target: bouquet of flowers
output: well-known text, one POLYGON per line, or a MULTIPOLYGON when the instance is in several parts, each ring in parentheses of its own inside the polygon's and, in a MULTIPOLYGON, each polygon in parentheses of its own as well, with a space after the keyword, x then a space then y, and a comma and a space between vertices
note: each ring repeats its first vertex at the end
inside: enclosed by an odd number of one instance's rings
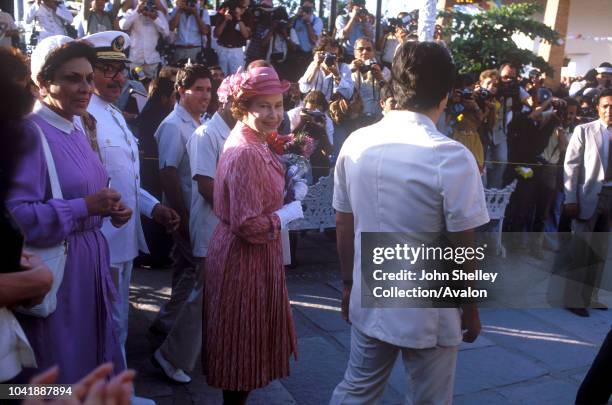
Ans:
POLYGON ((279 155, 280 159, 285 165, 286 169, 285 178, 285 204, 301 198, 296 198, 297 189, 304 193, 307 192, 307 182, 305 177, 310 170, 309 158, 316 149, 316 144, 315 140, 304 132, 300 132, 295 134, 284 135, 273 134, 268 139, 268 144, 271 149, 279 155))

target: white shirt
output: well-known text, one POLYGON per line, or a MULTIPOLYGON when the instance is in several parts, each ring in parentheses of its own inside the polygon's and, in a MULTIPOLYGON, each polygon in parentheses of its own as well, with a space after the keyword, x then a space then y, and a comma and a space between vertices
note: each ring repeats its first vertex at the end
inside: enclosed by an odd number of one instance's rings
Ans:
POLYGON ((476 161, 468 149, 438 132, 432 121, 424 115, 407 111, 390 111, 380 122, 352 133, 345 142, 339 154, 335 170, 333 206, 338 212, 353 213, 355 229, 353 284, 349 313, 352 324, 364 334, 398 346, 418 349, 458 345, 462 339, 459 309, 453 308, 361 308, 361 232, 418 232, 433 236, 446 230, 456 232, 475 228, 489 221, 483 189, 476 161))
POLYGON ((18 29, 11 15, 8 13, 0 11, 0 47, 6 47, 8 48, 12 47, 12 38, 5 35, 7 31, 14 30, 18 29))
MULTIPOLYGON (((231 129, 219 114, 215 113, 211 119, 196 129, 188 141, 187 147, 191 169, 192 178, 199 175, 215 179, 216 167, 225 142, 230 133, 231 129)), ((214 213, 211 205, 201 196, 195 179, 192 184, 192 193, 189 228, 193 249, 193 256, 198 257, 206 257, 209 241, 216 226, 219 221, 214 213)))
MULTIPOLYGON (((304 106, 300 106, 286 112, 288 116, 290 123, 290 131, 292 132, 296 129, 300 122, 300 113, 304 106)), ((326 133, 331 146, 333 144, 334 127, 332 119, 329 117, 328 113, 325 113, 326 123, 325 127, 326 129, 326 133)))
POLYGON ((35 26, 39 33, 39 41, 49 36, 56 35, 66 35, 65 24, 70 24, 73 20, 73 16, 64 3, 59 4, 55 11, 45 5, 34 2, 27 13, 25 21, 29 24, 35 21, 35 26))
POLYGON ((160 170, 166 167, 173 167, 177 169, 184 203, 187 210, 189 209, 192 197, 191 193, 192 189, 192 176, 190 166, 189 156, 187 150, 187 144, 193 133, 202 123, 201 121, 196 123, 184 107, 177 103, 172 111, 161 123, 154 135, 158 145, 159 157, 159 166, 160 170))
MULTIPOLYGON (((181 13, 177 30, 175 45, 194 46, 207 46, 207 38, 205 35, 201 35, 199 27, 196 18, 200 18, 204 24, 210 26, 211 23, 209 14, 207 9, 200 6, 200 2, 196 6, 197 13, 196 16, 188 15, 185 13, 181 13)), ((169 20, 172 20, 178 11, 176 7, 168 17, 169 20)))
POLYGON ((11 311, 4 307, 0 307, 0 382, 8 381, 16 376, 22 371, 22 367, 37 367, 34 353, 23 330, 11 311))
POLYGON ((139 13, 136 10, 132 9, 127 11, 119 23, 121 29, 130 33, 130 60, 136 64, 155 64, 161 61, 160 55, 156 49, 159 37, 167 37, 169 34, 169 27, 167 19, 161 11, 157 10, 157 18, 153 20, 139 13))
POLYGON ((300 78, 298 82, 300 90, 303 94, 306 94, 312 90, 318 90, 323 92, 328 102, 334 93, 339 92, 342 96, 348 100, 351 99, 353 91, 353 82, 351 76, 351 71, 348 65, 343 63, 339 63, 339 72, 341 76, 340 84, 336 84, 331 73, 326 76, 321 68, 318 69, 312 81, 308 82, 307 79, 306 73, 300 78))
POLYGON ((111 263, 116 264, 130 261, 137 257, 139 250, 148 253, 140 218, 140 214, 151 217, 154 206, 159 203, 157 199, 140 187, 140 166, 137 140, 129 129, 121 112, 113 105, 93 94, 87 110, 97 120, 97 140, 103 164, 111 180, 111 188, 117 190, 121 195, 121 201, 127 206, 133 210, 133 215, 127 223, 118 229, 110 223, 110 218, 104 218, 102 231, 109 244, 111 263))

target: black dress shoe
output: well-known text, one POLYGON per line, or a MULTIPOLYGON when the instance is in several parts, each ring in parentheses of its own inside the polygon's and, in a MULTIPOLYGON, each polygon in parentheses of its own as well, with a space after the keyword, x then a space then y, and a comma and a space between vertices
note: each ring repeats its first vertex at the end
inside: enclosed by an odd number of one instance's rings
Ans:
POLYGON ((591 304, 591 308, 599 310, 608 310, 608 306, 598 301, 593 301, 591 304))
POLYGON ((590 315, 587 309, 583 308, 565 308, 569 311, 573 313, 578 316, 583 317, 589 317, 590 315))

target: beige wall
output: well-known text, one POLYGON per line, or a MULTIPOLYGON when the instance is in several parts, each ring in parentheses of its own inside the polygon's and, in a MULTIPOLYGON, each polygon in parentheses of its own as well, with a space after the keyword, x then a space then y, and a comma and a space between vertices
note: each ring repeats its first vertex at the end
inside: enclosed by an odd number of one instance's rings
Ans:
MULTIPOLYGON (((600 36, 612 37, 612 0, 571 0, 570 11, 570 16, 568 26, 568 36, 575 36, 579 34, 587 36, 600 36)), ((570 58, 576 65, 576 73, 581 75, 585 73, 589 68, 596 67, 602 62, 607 61, 612 62, 612 42, 597 42, 593 40, 568 40, 565 49, 566 57, 570 58)))

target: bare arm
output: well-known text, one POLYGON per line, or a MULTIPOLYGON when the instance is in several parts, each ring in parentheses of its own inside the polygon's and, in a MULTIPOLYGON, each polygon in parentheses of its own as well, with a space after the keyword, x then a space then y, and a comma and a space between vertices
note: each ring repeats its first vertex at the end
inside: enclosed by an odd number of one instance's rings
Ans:
POLYGON ((210 177, 201 175, 195 175, 194 178, 198 186, 198 191, 203 198, 213 207, 214 179, 210 177))
POLYGON ((342 316, 348 323, 349 319, 349 308, 350 294, 352 289, 353 281, 354 242, 354 217, 352 213, 336 212, 336 226, 337 248, 340 261, 340 266, 343 285, 342 310, 342 316))

